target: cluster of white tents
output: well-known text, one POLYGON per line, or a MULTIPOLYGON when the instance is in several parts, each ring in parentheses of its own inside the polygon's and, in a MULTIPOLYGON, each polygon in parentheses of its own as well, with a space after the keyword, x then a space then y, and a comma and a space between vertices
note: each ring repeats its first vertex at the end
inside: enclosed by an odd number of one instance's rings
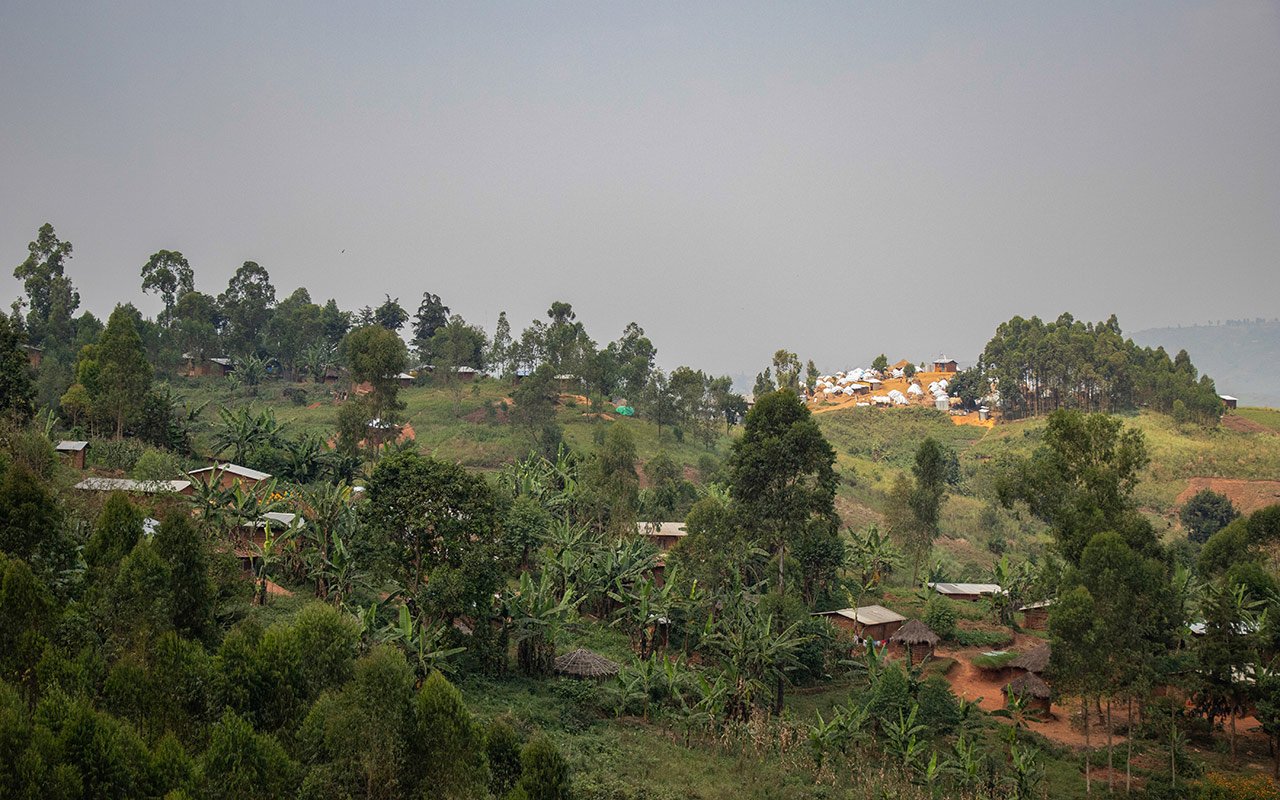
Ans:
POLYGON ((814 392, 830 398, 840 395, 849 397, 878 389, 882 384, 881 373, 872 369, 857 368, 846 372, 838 372, 833 375, 826 375, 819 377, 815 383, 814 392))

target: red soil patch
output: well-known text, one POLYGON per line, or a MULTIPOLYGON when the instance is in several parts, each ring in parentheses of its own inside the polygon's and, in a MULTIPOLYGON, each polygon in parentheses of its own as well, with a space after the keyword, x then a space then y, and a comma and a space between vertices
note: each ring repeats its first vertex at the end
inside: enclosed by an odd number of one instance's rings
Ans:
MULTIPOLYGON (((941 646, 935 653, 940 657, 950 657, 957 661, 945 676, 956 695, 970 701, 978 701, 981 709, 989 712, 1001 709, 1004 705, 1003 686, 1011 679, 977 668, 969 660, 989 649, 980 647, 955 650, 941 646)), ((1078 702, 1069 700, 1067 705, 1052 704, 1050 718, 1030 724, 1030 729, 1057 743, 1074 748, 1084 748, 1085 737, 1078 720, 1078 702)), ((1091 714, 1090 745, 1094 748, 1105 746, 1105 727, 1091 714)), ((1009 649, 1022 653, 1040 644, 1043 640, 1023 634, 1018 634, 1009 649)), ((1124 709, 1113 708, 1113 720, 1118 726, 1123 719, 1124 709)), ((1112 735, 1113 746, 1125 740, 1122 736, 1112 735)))
POLYGON ((318 409, 321 405, 320 401, 310 404, 306 407, 310 410, 318 409))
POLYGON ((1227 496, 1241 513, 1248 514, 1260 509, 1280 502, 1280 481, 1270 480, 1250 480, 1198 477, 1190 479, 1187 487, 1177 498, 1175 502, 1180 506, 1198 492, 1207 488, 1227 496))
POLYGON ((1222 427, 1233 432, 1269 434, 1272 435, 1280 435, 1280 431, 1268 427, 1250 419, 1232 414, 1227 414, 1222 417, 1221 422, 1222 427))
MULTIPOLYGON (((487 409, 481 408, 463 416, 463 419, 470 423, 477 424, 483 423, 490 420, 487 409)), ((503 410, 501 406, 494 407, 494 416, 491 420, 497 423, 504 424, 509 423, 509 411, 503 410)))

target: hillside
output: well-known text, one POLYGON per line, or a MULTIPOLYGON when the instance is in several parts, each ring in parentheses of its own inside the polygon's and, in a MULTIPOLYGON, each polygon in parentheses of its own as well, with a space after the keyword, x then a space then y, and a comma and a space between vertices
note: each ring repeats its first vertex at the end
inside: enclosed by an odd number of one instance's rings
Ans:
MULTIPOLYGON (((926 408, 880 409, 848 408, 816 415, 821 427, 837 452, 837 466, 844 480, 837 500, 845 525, 854 527, 883 522, 889 490, 897 474, 909 469, 916 446, 929 435, 956 451, 961 475, 944 510, 939 558, 949 578, 957 580, 984 580, 1001 552, 1024 555, 1039 553, 1048 541, 1041 526, 1026 515, 1018 516, 995 505, 990 488, 991 477, 1004 457, 1029 454, 1040 442, 1045 420, 1033 419, 1003 424, 991 429, 953 424, 946 415, 926 408)), ((1215 429, 1175 425, 1168 416, 1148 412, 1124 417, 1125 423, 1144 432, 1151 458, 1137 491, 1140 507, 1163 526, 1169 541, 1183 536, 1177 516, 1181 504, 1195 490, 1208 486, 1228 495, 1243 512, 1280 501, 1280 437, 1267 424, 1276 413, 1244 408, 1239 416, 1260 421, 1247 427, 1225 424, 1215 429)))
POLYGON ((1212 377, 1220 393, 1238 397, 1243 406, 1280 406, 1280 380, 1274 367, 1280 357, 1280 320, 1236 321, 1218 325, 1197 325, 1144 330, 1133 334, 1133 339, 1139 344, 1152 347, 1161 346, 1171 354, 1185 348, 1201 372, 1212 377))

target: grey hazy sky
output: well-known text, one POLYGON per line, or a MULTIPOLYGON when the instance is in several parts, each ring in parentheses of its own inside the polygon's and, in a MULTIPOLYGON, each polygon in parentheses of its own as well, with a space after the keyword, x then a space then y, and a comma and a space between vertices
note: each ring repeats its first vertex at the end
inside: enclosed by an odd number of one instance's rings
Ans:
POLYGON ((1275 314, 1280 287, 1280 12, 1278 3, 947 3, 463 3, 2 3, 0 19, 0 289, 18 295, 11 273, 40 224, 49 220, 76 248, 70 270, 88 308, 103 315, 120 299, 157 309, 138 289, 140 265, 157 248, 181 249, 196 268, 198 288, 216 294, 246 258, 267 266, 282 297, 300 284, 349 308, 397 295, 412 310, 426 288, 488 331, 503 308, 518 329, 555 299, 569 299, 598 341, 613 339, 631 319, 648 329, 665 367, 686 363, 718 372, 755 372, 782 345, 830 369, 865 362, 883 349, 893 357, 976 356, 995 325, 1015 313, 1100 319, 1115 311, 1126 328, 1275 314))

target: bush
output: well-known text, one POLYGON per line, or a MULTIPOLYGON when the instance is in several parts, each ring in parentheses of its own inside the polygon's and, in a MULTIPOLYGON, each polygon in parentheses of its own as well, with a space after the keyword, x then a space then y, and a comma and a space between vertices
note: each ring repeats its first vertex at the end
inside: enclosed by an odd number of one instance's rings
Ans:
POLYGON ((933 675, 925 680, 920 686, 917 693, 917 701, 920 711, 919 722, 927 727, 932 735, 948 734, 958 722, 959 716, 957 700, 947 681, 941 675, 933 675))
POLYGON ((1006 630, 999 631, 969 630, 960 629, 955 632, 954 641, 961 646, 968 647, 981 646, 986 647, 1007 645, 1013 642, 1013 634, 1006 630))
POLYGON ((299 387, 287 387, 282 392, 282 397, 290 402, 293 406, 303 406, 307 404, 309 397, 306 389, 299 387))
POLYGON ((929 599, 926 605, 924 623, 944 640, 952 639, 956 634, 956 617, 949 600, 935 593, 929 599))
POLYGON ((170 452, 164 450, 149 448, 139 458, 131 471, 132 477, 138 480, 147 481, 158 481, 176 479, 184 473, 183 464, 177 456, 170 452))
POLYGON ((134 439, 123 439, 121 440, 98 440, 93 443, 89 450, 89 459, 93 465, 108 470, 116 470, 128 473, 132 472, 145 451, 145 445, 134 439))

